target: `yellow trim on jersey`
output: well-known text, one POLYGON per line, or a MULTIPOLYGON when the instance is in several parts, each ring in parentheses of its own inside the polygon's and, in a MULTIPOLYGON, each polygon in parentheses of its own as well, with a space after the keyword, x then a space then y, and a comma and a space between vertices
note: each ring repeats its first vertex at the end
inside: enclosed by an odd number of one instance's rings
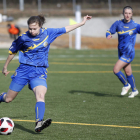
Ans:
POLYGON ((112 34, 108 31, 106 31, 106 33, 110 33, 110 35, 112 34))
POLYGON ((45 42, 45 40, 49 37, 47 36, 42 42, 37 45, 35 43, 33 47, 31 46, 32 47, 27 47, 29 48, 25 51, 24 52, 20 50, 22 53, 29 52, 27 51, 32 50, 36 48, 44 42, 45 42))
POLYGON ((42 32, 44 32, 44 30, 48 29, 46 28, 42 28, 42 32))
POLYGON ((117 33, 119 34, 123 34, 127 32, 129 32, 136 29, 136 28, 126 31, 123 31, 123 30, 117 33))
POLYGON ((45 74, 47 75, 47 68, 45 74))
POLYGON ((17 53, 13 53, 13 52, 9 50, 9 54, 12 54, 10 55, 15 54, 17 53))
POLYGON ((26 31, 25 33, 18 35, 21 36, 24 34, 26 34, 26 31))

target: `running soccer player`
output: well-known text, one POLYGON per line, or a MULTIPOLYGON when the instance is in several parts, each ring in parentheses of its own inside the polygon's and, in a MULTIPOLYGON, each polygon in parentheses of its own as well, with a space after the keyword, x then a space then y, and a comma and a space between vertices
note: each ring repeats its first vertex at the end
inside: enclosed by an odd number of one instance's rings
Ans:
POLYGON ((67 33, 85 24, 87 20, 91 20, 91 16, 88 16, 88 15, 84 17, 82 22, 74 25, 70 25, 62 28, 42 28, 43 24, 44 24, 45 20, 44 16, 40 15, 36 16, 33 16, 29 18, 27 22, 28 26, 28 31, 23 34, 20 36, 14 41, 9 49, 9 56, 8 56, 3 68, 2 72, 5 76, 10 72, 7 69, 8 65, 18 51, 19 51, 19 60, 20 64, 13 75, 11 76, 12 80, 7 93, 5 92, 1 94, 0 98, 0 102, 4 102, 8 103, 12 101, 27 83, 28 83, 30 89, 34 92, 36 99, 35 111, 36 117, 36 122, 35 131, 37 132, 41 132, 42 130, 50 125, 52 120, 50 119, 43 121, 45 110, 45 95, 47 91, 47 85, 46 81, 47 75, 47 68, 49 67, 48 60, 48 53, 50 48, 50 44, 59 36, 65 33, 67 33))
POLYGON ((137 89, 136 88, 135 81, 134 77, 132 73, 131 63, 133 60, 135 56, 135 48, 134 48, 136 40, 136 34, 139 33, 140 33, 140 24, 138 24, 132 20, 133 11, 132 8, 133 7, 127 6, 123 8, 123 13, 124 19, 116 21, 106 33, 107 40, 112 38, 112 34, 118 33, 118 55, 119 59, 116 63, 113 70, 114 74, 117 76, 124 86, 122 89, 121 96, 126 95, 129 89, 132 88, 132 92, 130 92, 128 97, 130 98, 134 98, 139 93, 137 89), (126 77, 121 71, 122 67, 124 71, 126 75, 126 77))

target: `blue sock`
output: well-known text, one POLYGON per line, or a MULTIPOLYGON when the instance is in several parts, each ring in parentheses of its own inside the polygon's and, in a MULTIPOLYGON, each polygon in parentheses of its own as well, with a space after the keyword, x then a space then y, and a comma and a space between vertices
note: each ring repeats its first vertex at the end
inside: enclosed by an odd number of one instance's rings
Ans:
POLYGON ((132 73, 130 76, 127 76, 127 79, 130 85, 131 85, 132 91, 136 91, 137 90, 136 87, 135 83, 135 79, 132 73))
POLYGON ((115 73, 115 74, 123 84, 125 88, 127 85, 128 87, 128 83, 126 78, 124 74, 120 71, 117 73, 115 73))
POLYGON ((0 97, 0 102, 5 102, 4 98, 3 98, 5 94, 6 94, 8 93, 3 93, 0 97))
POLYGON ((42 121, 44 116, 45 110, 45 103, 43 102, 37 102, 35 108, 36 117, 36 121, 42 121))

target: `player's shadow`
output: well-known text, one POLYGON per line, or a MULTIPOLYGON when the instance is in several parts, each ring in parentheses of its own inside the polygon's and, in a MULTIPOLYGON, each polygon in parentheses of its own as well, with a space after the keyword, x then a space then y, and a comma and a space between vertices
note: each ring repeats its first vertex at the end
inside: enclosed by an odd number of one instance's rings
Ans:
POLYGON ((121 97, 122 98, 124 96, 112 94, 111 93, 109 94, 97 92, 91 91, 86 91, 76 90, 72 90, 70 91, 68 92, 72 94, 76 93, 80 93, 78 94, 82 93, 89 94, 94 94, 96 96, 100 96, 113 97, 121 97))
POLYGON ((15 124, 15 128, 18 129, 22 130, 23 131, 33 134, 44 134, 42 133, 36 133, 36 132, 24 127, 25 126, 20 125, 16 123, 13 124, 15 124))

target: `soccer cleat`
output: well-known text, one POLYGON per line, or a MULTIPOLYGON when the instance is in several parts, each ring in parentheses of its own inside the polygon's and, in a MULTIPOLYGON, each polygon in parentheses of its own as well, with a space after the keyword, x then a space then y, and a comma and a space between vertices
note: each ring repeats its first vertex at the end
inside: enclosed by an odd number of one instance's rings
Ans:
POLYGON ((128 90, 132 87, 131 86, 128 82, 128 86, 122 88, 121 96, 122 94, 122 96, 127 94, 128 90))
POLYGON ((48 120, 36 122, 35 132, 36 130, 36 132, 40 132, 44 129, 51 125, 52 119, 46 119, 48 120))
POLYGON ((137 90, 133 92, 130 92, 128 98, 134 98, 137 94, 138 96, 139 91, 138 93, 138 90, 137 90))

